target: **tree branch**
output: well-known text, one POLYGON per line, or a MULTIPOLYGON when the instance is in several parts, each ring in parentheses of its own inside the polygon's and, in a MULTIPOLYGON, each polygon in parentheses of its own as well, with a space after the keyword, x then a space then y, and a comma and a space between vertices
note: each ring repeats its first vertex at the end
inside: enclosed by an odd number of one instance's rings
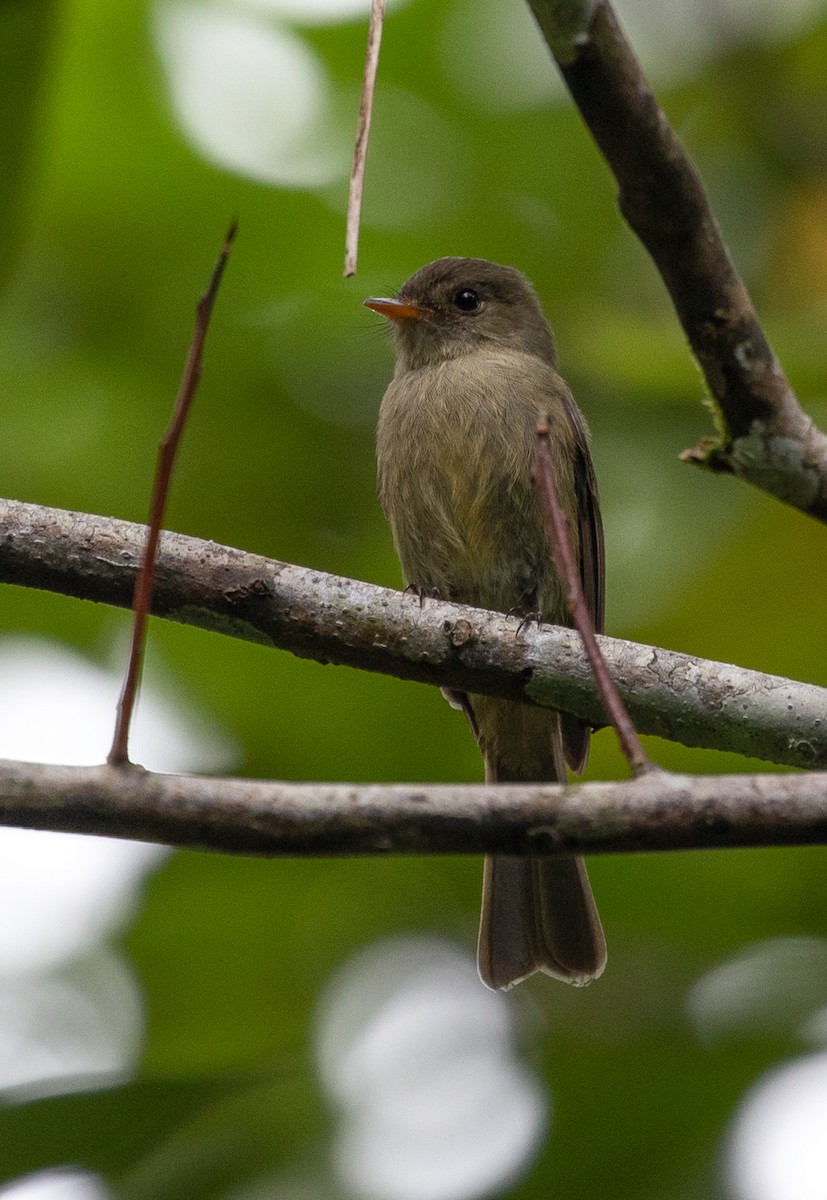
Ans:
POLYGON ((579 110, 619 184, 619 210, 656 262, 715 403, 720 438, 708 438, 681 456, 688 462, 735 474, 814 517, 827 522, 827 438, 800 407, 781 366, 766 339, 744 283, 735 270, 695 168, 655 100, 632 49, 606 0, 527 0, 579 110))
POLYGON ((568 785, 397 785, 307 784, 152 774, 134 766, 68 767, 0 761, 0 823, 19 827, 131 838, 193 848, 263 856, 330 856, 440 853, 606 853, 827 843, 827 773, 702 776, 650 772, 630 781, 568 785))
MULTIPOLYGON (((567 628, 527 626, 518 636, 516 622, 498 614, 428 599, 422 606, 410 595, 276 561, 166 531, 160 541, 153 611, 162 617, 289 651, 299 656, 473 692, 483 692, 563 709, 599 725, 605 718, 577 633, 567 628)), ((697 746, 725 749, 783 764, 814 768, 827 767, 827 689, 631 642, 604 637, 599 642, 638 730, 697 746)), ((0 580, 128 608, 146 534, 146 527, 114 519, 0 500, 0 580)))

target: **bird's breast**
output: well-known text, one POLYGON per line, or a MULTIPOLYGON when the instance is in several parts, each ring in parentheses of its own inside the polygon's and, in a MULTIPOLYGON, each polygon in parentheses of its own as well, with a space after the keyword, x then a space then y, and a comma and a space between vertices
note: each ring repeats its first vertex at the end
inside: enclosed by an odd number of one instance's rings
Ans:
POLYGON ((554 405, 556 375, 549 369, 549 384, 538 388, 536 358, 524 363, 525 356, 470 356, 396 376, 382 402, 377 440, 379 490, 407 582, 436 590, 444 597, 503 610, 522 603, 524 595, 537 587, 538 575, 547 570, 548 552, 532 479, 535 423, 541 411, 554 405))

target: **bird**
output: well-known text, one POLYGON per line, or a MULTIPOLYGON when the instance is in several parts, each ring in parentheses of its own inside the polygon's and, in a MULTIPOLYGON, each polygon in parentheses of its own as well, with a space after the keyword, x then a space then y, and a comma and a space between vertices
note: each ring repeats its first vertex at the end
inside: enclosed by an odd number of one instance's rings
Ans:
MULTIPOLYGON (((377 429, 377 482, 381 506, 388 521, 406 585, 445 600, 561 624, 570 624, 565 588, 555 570, 533 479, 537 420, 547 415, 556 488, 566 515, 586 600, 598 632, 604 627, 604 545, 598 492, 586 423, 558 369, 554 339, 533 286, 519 270, 478 258, 444 257, 419 269, 392 298, 367 298, 364 305, 388 319, 395 346, 395 370, 381 403, 377 429)), ((506 989, 538 971, 579 986, 601 975, 606 963, 605 939, 583 860, 576 855, 485 856, 477 967, 486 987, 506 989)), ((443 689, 449 701, 464 712, 484 758, 486 782, 565 782, 567 764, 578 773, 586 766, 591 727, 573 716, 507 699, 443 689)))

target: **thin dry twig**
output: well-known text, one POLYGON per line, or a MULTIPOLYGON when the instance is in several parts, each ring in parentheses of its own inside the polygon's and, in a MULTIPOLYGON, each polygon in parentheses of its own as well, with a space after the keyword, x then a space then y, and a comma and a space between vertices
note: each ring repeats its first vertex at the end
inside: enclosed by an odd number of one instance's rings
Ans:
POLYGON ((573 551, 566 515, 558 499, 549 444, 549 423, 547 415, 538 420, 536 429, 537 443, 535 482, 538 490, 544 523, 558 576, 565 584, 568 606, 586 652, 601 699, 635 778, 657 769, 645 752, 598 643, 594 623, 588 608, 573 551))
POLYGON ((362 92, 360 100, 359 119, 349 191, 346 227, 344 274, 346 278, 353 276, 357 268, 358 246, 366 160, 385 9, 385 0, 372 0, 362 92))
POLYGON ((237 231, 237 222, 233 222, 227 233, 207 288, 197 303, 196 322, 171 420, 160 442, 150 508, 148 534, 142 564, 136 580, 133 603, 134 618, 128 665, 117 707, 115 728, 112 745, 107 760, 111 766, 128 764, 128 743, 130 726, 140 678, 146 627, 151 605, 157 550, 175 459, 191 404, 200 379, 203 349, 210 318, 217 293, 237 231))
POLYGON ((618 203, 623 216, 653 258, 713 397, 720 436, 704 439, 681 457, 718 472, 732 473, 818 519, 827 522, 827 438, 802 409, 762 329, 745 285, 734 266, 696 169, 656 101, 634 53, 607 0, 527 0, 583 118, 618 183, 618 203))

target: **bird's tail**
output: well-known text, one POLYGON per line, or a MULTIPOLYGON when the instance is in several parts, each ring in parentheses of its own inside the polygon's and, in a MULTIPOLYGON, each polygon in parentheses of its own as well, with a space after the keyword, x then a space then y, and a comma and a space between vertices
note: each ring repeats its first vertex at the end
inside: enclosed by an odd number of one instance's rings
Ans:
MULTIPOLYGON (((584 863, 580 856, 512 856, 492 855, 485 858, 482 906, 478 948, 479 973, 484 983, 493 989, 508 988, 538 970, 574 985, 582 985, 601 975, 606 965, 606 943, 584 863)), ((486 751, 486 779, 490 782, 538 782, 535 773, 530 780, 486 751)), ((565 766, 558 732, 552 758, 543 775, 551 780, 565 781, 565 766)))

